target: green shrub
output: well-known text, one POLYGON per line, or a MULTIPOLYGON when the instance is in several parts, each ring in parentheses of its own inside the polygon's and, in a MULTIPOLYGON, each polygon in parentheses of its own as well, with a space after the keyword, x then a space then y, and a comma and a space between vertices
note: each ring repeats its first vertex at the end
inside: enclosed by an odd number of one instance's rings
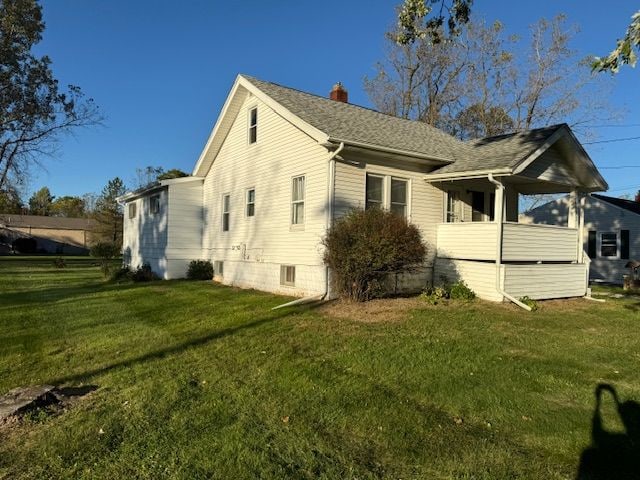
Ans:
POLYGON ((529 298, 528 296, 524 296, 519 299, 519 301, 531 308, 531 311, 535 311, 538 310, 538 302, 537 302, 533 299, 529 298))
POLYGON ((139 267, 131 273, 131 279, 135 282, 146 282, 151 281, 160 280, 160 277, 154 273, 149 264, 144 264, 139 267))
POLYGON ((444 300, 448 299, 450 294, 445 287, 439 286, 441 287, 429 287, 422 292, 420 296, 421 299, 432 305, 436 305, 444 300))
POLYGON ((212 262, 207 260, 194 260, 189 263, 187 274, 187 278, 193 280, 211 280, 214 274, 212 262))
POLYGON ((100 267, 104 275, 108 276, 111 269, 111 261, 120 254, 120 248, 113 243, 107 242, 97 242, 90 248, 90 255, 98 259, 99 259, 100 267))
POLYGON ((127 266, 124 266, 112 272, 110 276, 110 280, 116 282, 120 282, 125 281, 132 280, 133 271, 127 266))
POLYGON ((326 234, 322 242, 325 248, 324 261, 332 271, 332 282, 339 295, 355 301, 366 301, 383 293, 381 285, 388 274, 409 272, 423 264, 426 253, 426 247, 422 240, 419 230, 402 216, 377 208, 365 210, 354 210, 336 221, 326 234))
POLYGON ((449 298, 453 299, 466 300, 471 300, 475 299, 476 295, 464 282, 461 280, 455 283, 448 286, 449 292, 449 298))
POLYGON ((62 269, 66 267, 66 263, 65 259, 61 257, 58 257, 54 259, 53 264, 54 267, 60 269, 62 269))

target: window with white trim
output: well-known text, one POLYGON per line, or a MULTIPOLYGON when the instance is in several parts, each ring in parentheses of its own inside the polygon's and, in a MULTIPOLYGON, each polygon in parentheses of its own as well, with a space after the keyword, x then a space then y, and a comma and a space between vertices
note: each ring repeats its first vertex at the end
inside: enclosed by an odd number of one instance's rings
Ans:
POLYGON ((222 278, 224 275, 224 262, 219 260, 215 260, 213 265, 214 269, 214 277, 217 277, 222 278))
POLYGON ((384 202, 384 176, 370 174, 366 174, 366 201, 365 208, 368 209, 373 207, 378 208, 383 208, 384 202))
POLYGON ((130 202, 128 206, 128 215, 129 219, 131 219, 135 218, 137 211, 137 207, 136 202, 130 202))
POLYGON ((374 173, 366 173, 365 208, 383 208, 402 216, 408 217, 409 213, 409 180, 401 178, 376 174, 374 173))
POLYGON ((258 115, 258 107, 254 107, 249 110, 249 119, 248 134, 249 144, 257 143, 257 137, 258 115))
POLYGON ((291 221, 291 225, 300 225, 304 224, 305 216, 305 176, 303 175, 292 178, 292 198, 291 221))
POLYGON ((255 216, 255 188, 251 188, 246 191, 246 207, 245 211, 246 217, 251 217, 255 216))
POLYGON ((155 214, 159 213, 160 209, 160 196, 158 195, 154 195, 149 198, 149 211, 151 214, 155 214))
POLYGON ((616 232, 602 232, 600 235, 600 256, 605 257, 618 257, 618 236, 616 232))
POLYGON ((230 221, 230 194, 224 194, 222 200, 222 231, 229 231, 230 221))
POLYGON ((291 265, 281 265, 280 278, 280 284, 284 286, 295 286, 295 266, 291 265))
POLYGON ((406 217, 408 213, 408 181, 406 180, 392 177, 390 181, 391 186, 390 203, 390 211, 399 215, 406 217))

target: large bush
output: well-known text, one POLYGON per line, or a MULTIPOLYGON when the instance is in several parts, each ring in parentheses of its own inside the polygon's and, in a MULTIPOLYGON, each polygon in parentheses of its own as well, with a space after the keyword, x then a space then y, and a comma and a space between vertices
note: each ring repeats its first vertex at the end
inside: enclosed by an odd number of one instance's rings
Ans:
POLYGON ((194 260, 189 263, 187 273, 187 278, 193 280, 212 280, 214 272, 213 266, 211 262, 207 260, 194 260))
POLYGON ((422 265, 426 255, 426 247, 417 228, 403 217, 381 209, 374 208, 366 210, 355 210, 337 220, 327 233, 323 241, 325 248, 324 261, 332 271, 333 285, 341 296, 358 301, 365 301, 382 294, 382 284, 386 276, 390 274, 409 272, 422 265))

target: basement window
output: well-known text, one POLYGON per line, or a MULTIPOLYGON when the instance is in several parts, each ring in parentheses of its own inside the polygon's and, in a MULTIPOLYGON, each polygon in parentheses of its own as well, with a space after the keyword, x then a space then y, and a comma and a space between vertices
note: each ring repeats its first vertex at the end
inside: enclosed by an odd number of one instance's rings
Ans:
POLYGON ((224 275, 224 262, 222 261, 218 260, 214 261, 214 277, 218 277, 222 278, 224 275))
POLYGON ((280 276, 280 284, 284 286, 295 286, 295 266, 289 265, 281 265, 280 276))
POLYGON ((249 114, 249 144, 257 143, 257 128, 258 116, 257 107, 253 107, 255 108, 250 109, 249 114))
POLYGON ((128 217, 131 219, 135 218, 136 214, 137 206, 135 202, 131 202, 128 206, 128 217))

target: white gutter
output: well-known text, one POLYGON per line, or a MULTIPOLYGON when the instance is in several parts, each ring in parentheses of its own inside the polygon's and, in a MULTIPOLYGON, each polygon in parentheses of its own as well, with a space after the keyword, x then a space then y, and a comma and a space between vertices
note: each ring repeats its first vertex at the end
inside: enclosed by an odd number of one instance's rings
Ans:
MULTIPOLYGON (((344 142, 341 142, 337 149, 330 154, 328 160, 328 175, 327 204, 328 206, 326 210, 326 230, 330 229, 333 219, 334 196, 335 186, 335 159, 344 148, 344 142)), ((310 297, 305 297, 271 308, 274 310, 281 308, 320 301, 326 298, 329 292, 329 267, 325 266, 325 289, 322 294, 310 297)))
POLYGON ((361 142, 330 137, 328 141, 336 143, 344 144, 360 148, 405 156, 425 160, 429 160, 449 164, 454 163, 454 160, 444 158, 431 155, 427 155, 412 151, 397 149, 391 147, 387 147, 361 142))
POLYGON ((487 174, 492 175, 511 175, 513 171, 509 168, 501 168, 501 169, 469 171, 446 173, 440 173, 428 174, 423 177, 424 180, 428 182, 438 181, 455 180, 472 179, 483 178, 487 176, 487 174))
POLYGON ((503 231, 504 194, 504 185, 499 181, 495 179, 492 173, 488 173, 488 180, 496 186, 499 192, 496 192, 496 200, 495 205, 500 207, 496 213, 495 218, 498 230, 497 232, 496 253, 496 291, 515 304, 528 311, 531 311, 531 307, 525 304, 503 290, 501 286, 502 247, 503 231), (500 202, 497 201, 499 197, 500 202))

